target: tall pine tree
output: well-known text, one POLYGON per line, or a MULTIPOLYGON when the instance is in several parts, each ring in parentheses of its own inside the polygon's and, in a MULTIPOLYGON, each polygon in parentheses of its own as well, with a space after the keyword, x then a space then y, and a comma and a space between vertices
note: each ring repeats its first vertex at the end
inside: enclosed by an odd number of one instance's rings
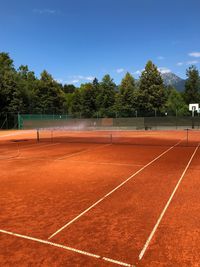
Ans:
POLYGON ((118 116, 127 117, 133 116, 135 113, 136 104, 135 94, 134 94, 136 89, 135 82, 135 81, 132 75, 128 72, 127 72, 124 78, 123 78, 119 87, 119 92, 116 96, 115 109, 117 113, 118 116))
POLYGON ((145 69, 142 73, 140 79, 139 91, 138 102, 140 107, 143 111, 147 111, 160 110, 163 106, 166 101, 164 84, 160 73, 157 68, 152 62, 153 61, 148 61, 145 67, 145 69))
POLYGON ((108 117, 113 116, 114 112, 113 111, 113 107, 115 100, 115 90, 116 86, 112 79, 111 78, 108 74, 104 76, 100 85, 98 94, 96 98, 97 107, 99 112, 99 116, 104 117, 108 117))

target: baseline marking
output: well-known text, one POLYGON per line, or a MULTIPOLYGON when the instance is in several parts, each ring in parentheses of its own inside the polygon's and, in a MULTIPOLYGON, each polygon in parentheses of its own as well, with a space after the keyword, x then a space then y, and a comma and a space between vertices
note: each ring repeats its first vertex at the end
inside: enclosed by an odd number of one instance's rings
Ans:
POLYGON ((56 243, 51 242, 46 240, 36 238, 28 236, 15 233, 8 231, 7 231, 0 229, 0 233, 2 233, 25 239, 48 245, 60 248, 80 254, 91 257, 102 260, 114 263, 118 265, 130 267, 134 267, 134 265, 133 265, 119 261, 104 257, 91 253, 81 250, 77 249, 67 246, 56 243))
POLYGON ((159 217, 156 223, 145 244, 139 255, 139 259, 140 261, 143 257, 154 235, 158 227, 170 204, 181 182, 192 161, 200 145, 200 142, 194 151, 189 161, 182 174, 173 191, 162 212, 159 217))
POLYGON ((88 208, 84 210, 84 211, 67 223, 55 232, 50 236, 47 238, 50 239, 59 233, 67 227, 77 220, 93 208, 109 196, 124 185, 125 184, 134 177, 146 168, 172 149, 179 144, 182 140, 179 141, 179 142, 166 150, 159 155, 151 161, 141 168, 136 172, 134 173, 112 190, 97 201, 88 208))

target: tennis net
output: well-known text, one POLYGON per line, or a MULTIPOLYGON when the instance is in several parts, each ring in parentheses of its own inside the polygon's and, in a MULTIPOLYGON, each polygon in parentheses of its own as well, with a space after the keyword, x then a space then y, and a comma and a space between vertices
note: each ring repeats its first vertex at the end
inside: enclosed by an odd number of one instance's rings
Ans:
POLYGON ((146 130, 126 131, 122 131, 118 130, 112 131, 88 131, 67 130, 64 128, 45 128, 37 130, 37 138, 38 142, 45 142, 72 143, 92 143, 96 144, 100 143, 105 144, 127 144, 134 145, 171 146, 175 145, 179 142, 179 146, 196 146, 200 141, 200 130, 191 130, 187 129, 183 130, 175 130, 171 131, 167 130, 152 130, 144 131, 146 130))

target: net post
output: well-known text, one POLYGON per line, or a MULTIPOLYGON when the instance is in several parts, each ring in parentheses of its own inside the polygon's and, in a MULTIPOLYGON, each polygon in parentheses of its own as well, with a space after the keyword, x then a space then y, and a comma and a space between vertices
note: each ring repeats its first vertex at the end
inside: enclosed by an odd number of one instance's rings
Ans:
POLYGON ((189 139, 188 141, 189 135, 188 137, 189 133, 189 129, 187 127, 186 131, 187 135, 186 139, 187 137, 187 145, 188 147, 188 143, 189 139))
POLYGON ((39 135, 39 129, 37 129, 37 142, 41 141, 40 140, 39 135))
POLYGON ((18 111, 17 116, 17 127, 19 131, 21 128, 20 119, 20 115, 18 111))
POLYGON ((51 142, 53 142, 53 130, 51 130, 51 142))
POLYGON ((110 135, 110 143, 113 144, 112 132, 110 135))

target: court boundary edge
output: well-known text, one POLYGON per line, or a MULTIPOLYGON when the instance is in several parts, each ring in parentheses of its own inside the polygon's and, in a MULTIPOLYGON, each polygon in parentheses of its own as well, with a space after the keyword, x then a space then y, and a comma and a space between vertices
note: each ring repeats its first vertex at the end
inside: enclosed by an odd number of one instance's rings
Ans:
POLYGON ((56 247, 73 252, 90 257, 92 257, 101 260, 114 263, 115 264, 122 266, 133 267, 135 267, 135 265, 133 265, 123 262, 109 258, 105 257, 82 250, 67 246, 57 243, 51 242, 47 240, 37 238, 25 235, 19 234, 12 232, 0 229, 0 233, 1 233, 13 236, 24 239, 33 241, 35 242, 44 244, 56 247))

